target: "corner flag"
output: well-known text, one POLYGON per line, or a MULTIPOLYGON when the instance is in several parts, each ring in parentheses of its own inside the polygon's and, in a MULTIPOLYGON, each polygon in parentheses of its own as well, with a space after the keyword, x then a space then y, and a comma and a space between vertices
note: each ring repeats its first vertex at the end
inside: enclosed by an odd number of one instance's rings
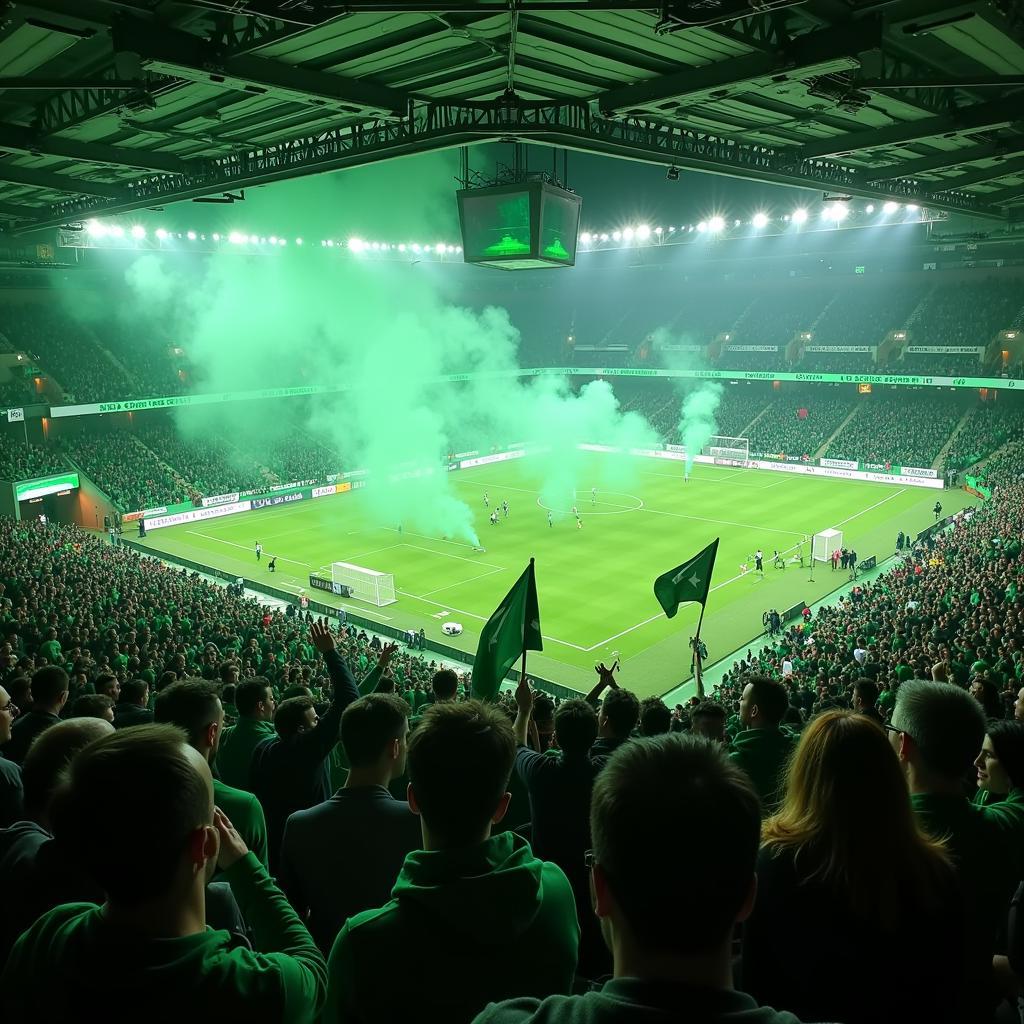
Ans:
POLYGON ((497 696, 502 682, 514 661, 528 650, 543 650, 533 558, 527 568, 499 605, 482 630, 472 672, 472 695, 477 699, 492 700, 497 696))
POLYGON ((688 561, 658 577, 654 583, 654 593, 669 619, 674 617, 680 603, 697 602, 704 606, 710 589, 710 583, 719 543, 717 539, 688 561))

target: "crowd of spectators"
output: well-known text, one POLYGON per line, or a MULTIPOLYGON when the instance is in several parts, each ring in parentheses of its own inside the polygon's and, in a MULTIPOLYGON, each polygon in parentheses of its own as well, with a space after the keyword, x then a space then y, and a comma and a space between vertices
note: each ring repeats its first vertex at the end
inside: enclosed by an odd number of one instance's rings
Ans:
POLYGON ((737 661, 707 698, 671 710, 656 698, 640 702, 605 665, 588 698, 556 701, 522 683, 490 704, 469 699, 468 678, 376 638, 274 608, 64 525, 0 521, 0 863, 7 883, 0 1006, 5 1019, 84 1020, 107 984, 101 963, 132 972, 132 1013, 167 1021, 201 998, 201 1018, 347 1021, 409 1019, 456 950, 461 967, 431 999, 448 1020, 492 1022, 694 1019, 709 1021, 989 1024, 1000 997, 1016 998, 1019 949, 1012 901, 1024 838, 1024 689, 1024 622, 1020 617, 1024 492, 1020 462, 1007 455, 991 464, 992 501, 961 516, 949 531, 913 543, 894 568, 737 661), (677 915, 658 896, 678 872, 701 880, 677 915), (876 970, 879 949, 901 949, 901 971, 876 970))
POLYGON ((22 407, 40 402, 40 397, 34 386, 27 380, 12 379, 0 384, 0 409, 15 407, 22 407))
POLYGON ((916 345, 951 346, 987 346, 998 331, 1009 328, 1022 307, 1020 277, 1004 275, 981 278, 973 274, 970 279, 936 286, 928 297, 920 315, 911 327, 910 343, 916 345))
POLYGON ((970 468, 1003 446, 1008 440, 1024 436, 1024 403, 1016 402, 1008 395, 997 401, 979 402, 971 412, 970 416, 957 434, 945 456, 944 462, 946 469, 959 470, 970 468))
POLYGON ((109 431, 102 434, 84 433, 67 435, 60 442, 61 448, 108 496, 121 511, 128 512, 164 506, 186 500, 190 497, 188 486, 131 434, 119 431, 109 431))
POLYGON ((59 453, 49 448, 28 443, 21 437, 19 429, 16 427, 0 433, 0 479, 14 481, 43 476, 62 471, 67 468, 59 453))
POLYGON ((937 394, 929 390, 898 389, 890 392, 858 396, 858 408, 856 414, 830 444, 826 452, 828 458, 929 468, 940 453, 964 413, 964 403, 946 394, 937 394))
MULTIPOLYGON (((907 319, 925 295, 927 284, 921 281, 855 276, 847 287, 839 289, 815 325, 810 344, 834 346, 878 346, 890 332, 904 326, 907 319)), ((859 365, 864 366, 869 360, 861 353, 859 365)), ((805 355, 805 360, 815 353, 805 355)))
POLYGON ((197 496, 222 494, 242 490, 263 489, 273 482, 266 468, 249 455, 219 437, 185 437, 172 426, 161 424, 147 424, 139 429, 139 439, 162 460, 189 482, 197 496))
POLYGON ((136 385, 101 349, 95 334, 91 329, 60 309, 58 303, 51 303, 4 307, 0 327, 16 349, 23 349, 33 356, 39 366, 60 384, 66 402, 95 402, 105 399, 130 397, 135 393, 136 385))
POLYGON ((309 434, 299 430, 293 430, 280 437, 270 438, 267 444, 260 447, 259 451, 266 464, 281 482, 321 480, 342 470, 342 461, 339 453, 309 434))
POLYGON ((817 451, 850 413, 854 404, 846 392, 840 393, 820 387, 809 391, 785 391, 774 399, 768 409, 752 427, 750 433, 750 452, 778 455, 813 457, 817 451), (800 410, 806 410, 806 417, 801 417, 800 410))

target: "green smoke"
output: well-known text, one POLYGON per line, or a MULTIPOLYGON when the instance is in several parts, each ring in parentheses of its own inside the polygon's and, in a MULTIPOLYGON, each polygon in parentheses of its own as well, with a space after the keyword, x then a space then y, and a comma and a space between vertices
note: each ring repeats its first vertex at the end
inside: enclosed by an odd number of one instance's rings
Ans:
POLYGON ((436 163, 421 179, 412 160, 392 166, 416 202, 401 200, 378 180, 375 189, 361 188, 345 174, 261 191, 262 216, 296 234, 300 229, 316 243, 249 257, 225 254, 181 266, 168 257, 140 257, 125 276, 132 306, 159 316, 179 340, 196 369, 201 391, 231 391, 300 384, 325 386, 335 392, 297 401, 211 405, 176 411, 177 427, 188 437, 219 440, 243 456, 300 430, 340 453, 344 469, 365 469, 371 475, 362 499, 378 525, 478 544, 478 514, 458 497, 446 465, 449 453, 523 442, 536 447, 543 504, 568 510, 576 488, 626 491, 636 460, 595 460, 576 446, 585 442, 623 449, 654 446, 657 435, 637 412, 623 412, 609 383, 598 379, 574 391, 566 380, 546 377, 518 379, 509 375, 518 367, 519 332, 504 308, 469 309, 464 284, 489 271, 435 264, 352 258, 348 253, 320 248, 319 237, 353 234, 384 240, 454 240, 452 233, 438 237, 439 222, 454 215, 453 183, 436 163), (458 383, 438 382, 446 373, 471 375, 458 383), (360 217, 385 224, 348 230, 360 217))
POLYGON ((722 385, 716 382, 705 382, 696 389, 685 395, 682 401, 678 431, 681 442, 686 450, 686 475, 689 476, 695 456, 699 454, 717 430, 715 415, 721 400, 723 390, 722 385))

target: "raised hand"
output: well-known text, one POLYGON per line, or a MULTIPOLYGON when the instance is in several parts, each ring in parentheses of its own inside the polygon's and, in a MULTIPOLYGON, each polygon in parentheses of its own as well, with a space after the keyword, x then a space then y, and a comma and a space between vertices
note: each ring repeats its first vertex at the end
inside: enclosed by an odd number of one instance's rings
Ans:
POLYGON ((313 645, 321 654, 336 650, 336 641, 325 619, 322 618, 312 621, 310 628, 310 638, 313 645))

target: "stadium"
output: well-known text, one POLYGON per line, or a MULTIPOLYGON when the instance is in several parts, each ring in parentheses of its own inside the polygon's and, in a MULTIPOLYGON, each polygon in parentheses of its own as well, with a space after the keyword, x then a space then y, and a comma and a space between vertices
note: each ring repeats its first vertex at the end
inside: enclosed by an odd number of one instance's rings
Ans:
POLYGON ((315 0, 12 0, 0 32, 0 720, 0 871, 14 902, 0 933, 0 1018, 84 1021, 111 992, 98 965, 122 964, 130 1017, 389 1022, 420 1011, 452 952, 465 961, 436 997, 436 1020, 493 1022, 660 1019, 998 1024, 1023 1019, 1024 960, 1017 914, 1024 832, 1024 231, 1024 7, 1016 0, 947 4, 937 0, 531 0, 331 4, 315 0), (397 949, 418 951, 400 983, 384 974, 397 949), (902 967, 883 971, 879 950, 898 949, 902 967))

